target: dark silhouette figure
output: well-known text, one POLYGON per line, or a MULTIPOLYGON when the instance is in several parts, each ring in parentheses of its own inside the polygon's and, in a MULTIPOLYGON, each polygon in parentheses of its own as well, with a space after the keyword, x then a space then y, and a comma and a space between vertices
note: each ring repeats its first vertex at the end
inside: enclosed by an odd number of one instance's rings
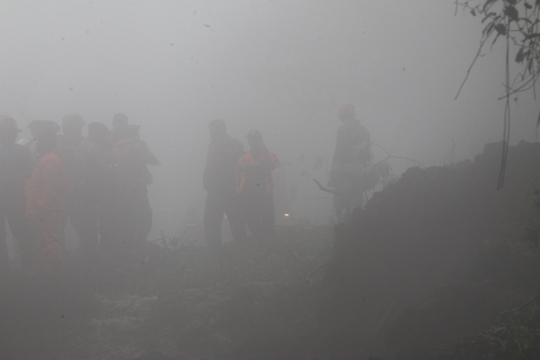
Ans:
POLYGON ((218 119, 211 122, 209 126, 212 141, 210 142, 203 179, 203 186, 207 193, 207 197, 204 215, 204 227, 207 244, 210 246, 220 246, 222 242, 222 233, 221 228, 224 215, 226 216, 229 222, 234 240, 238 241, 242 241, 246 238, 245 230, 245 226, 243 222, 239 207, 235 184, 235 170, 238 159, 244 154, 243 145, 237 140, 229 136, 226 132, 226 126, 222 119, 218 119))

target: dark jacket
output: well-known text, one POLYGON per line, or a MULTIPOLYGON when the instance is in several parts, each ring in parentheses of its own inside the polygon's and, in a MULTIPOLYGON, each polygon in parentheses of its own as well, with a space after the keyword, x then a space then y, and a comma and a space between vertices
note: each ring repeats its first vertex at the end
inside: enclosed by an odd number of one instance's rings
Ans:
POLYGON ((370 135, 367 129, 357 120, 355 119, 343 124, 338 130, 337 135, 336 146, 332 163, 332 170, 337 171, 347 171, 347 166, 355 164, 360 165, 365 165, 371 160, 370 135))
POLYGON ((242 143, 226 134, 221 138, 210 142, 209 146, 203 178, 203 188, 209 192, 236 192, 235 172, 237 161, 244 153, 244 151, 242 143))

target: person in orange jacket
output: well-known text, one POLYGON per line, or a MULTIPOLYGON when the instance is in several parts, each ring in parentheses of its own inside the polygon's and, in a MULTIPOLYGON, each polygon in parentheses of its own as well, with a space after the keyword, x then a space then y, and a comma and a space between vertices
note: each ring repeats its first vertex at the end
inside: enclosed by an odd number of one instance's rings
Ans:
POLYGON ((37 268, 51 276, 59 271, 61 252, 59 241, 59 227, 64 205, 64 195, 67 189, 66 175, 63 164, 56 151, 56 136, 60 129, 59 125, 52 121, 41 120, 37 123, 36 140, 36 149, 39 156, 30 177, 26 182, 26 217, 28 218, 34 232, 37 248, 37 268))
POLYGON ((273 236, 275 223, 275 218, 273 196, 273 185, 271 172, 279 167, 280 163, 276 155, 267 149, 263 141, 261 133, 257 130, 253 130, 248 133, 247 137, 249 146, 249 151, 238 160, 236 170, 237 186, 237 190, 244 213, 245 220, 251 233, 256 236, 273 236))

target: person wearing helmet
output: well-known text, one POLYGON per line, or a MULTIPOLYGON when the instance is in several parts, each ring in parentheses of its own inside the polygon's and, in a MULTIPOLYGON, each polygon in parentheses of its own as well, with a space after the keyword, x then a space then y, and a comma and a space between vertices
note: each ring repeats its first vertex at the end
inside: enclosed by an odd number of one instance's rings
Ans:
POLYGON ((257 130, 253 130, 248 133, 247 138, 249 146, 249 152, 242 156, 238 161, 236 169, 237 187, 237 191, 243 210, 244 215, 250 231, 254 236, 259 237, 264 240, 272 238, 274 234, 275 218, 273 196, 273 185, 271 172, 281 166, 277 156, 267 149, 263 141, 262 134, 257 130))
POLYGON ((82 130, 85 125, 83 118, 77 113, 70 113, 63 117, 61 122, 63 134, 57 137, 57 152, 63 163, 67 178, 67 192, 64 200, 65 204, 64 208, 65 210, 61 220, 59 235, 59 240, 62 252, 65 251, 66 244, 64 231, 69 219, 72 224, 70 217, 74 210, 74 187, 77 180, 77 161, 75 155, 78 148, 85 138, 82 133, 82 130))
POLYGON ((59 240, 59 232, 63 230, 60 226, 60 222, 64 209, 64 195, 67 189, 66 175, 63 164, 56 150, 56 144, 57 134, 60 129, 59 125, 52 121, 43 120, 36 124, 36 147, 39 157, 25 185, 26 199, 26 216, 29 221, 33 230, 37 247, 37 259, 38 269, 48 275, 56 275, 60 269, 61 251, 59 240))
POLYGON ((370 163, 372 158, 370 138, 370 134, 366 128, 356 119, 356 113, 355 108, 352 104, 343 102, 338 106, 338 117, 342 123, 337 133, 336 145, 333 158, 328 186, 333 187, 335 191, 333 199, 334 209, 339 220, 346 220, 354 208, 359 206, 363 206, 363 192, 360 180, 360 171, 370 163))
POLYGON ((203 222, 207 244, 212 247, 219 247, 222 242, 222 236, 221 225, 225 214, 228 220, 234 240, 242 242, 245 238, 245 227, 239 209, 235 185, 235 170, 238 159, 245 153, 241 142, 229 136, 226 131, 226 123, 219 118, 210 122, 209 126, 211 141, 209 145, 203 179, 203 186, 207 193, 203 222))
POLYGON ((21 257, 21 262, 23 269, 29 270, 31 266, 32 240, 25 216, 25 207, 26 203, 24 191, 24 182, 32 170, 32 159, 31 154, 27 147, 16 143, 17 136, 20 131, 14 119, 8 116, 1 116, 0 119, 0 275, 5 274, 9 270, 8 261, 8 253, 5 241, 7 236, 6 226, 6 219, 13 235, 19 246, 21 257))

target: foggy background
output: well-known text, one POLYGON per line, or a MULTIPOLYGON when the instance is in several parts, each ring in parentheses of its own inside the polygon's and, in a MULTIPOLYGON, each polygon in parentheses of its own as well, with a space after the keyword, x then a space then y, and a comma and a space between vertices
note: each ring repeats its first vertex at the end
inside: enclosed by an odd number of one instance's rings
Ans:
MULTIPOLYGON (((163 1, 37 1, 0 0, 0 78, 0 113, 12 115, 23 129, 35 118, 59 121, 67 112, 79 112, 87 122, 102 121, 110 127, 113 113, 126 112, 132 123, 141 125, 141 135, 163 164, 152 168, 154 183, 148 188, 154 213, 154 229, 149 239, 159 237, 159 230, 170 236, 179 230, 189 205, 197 207, 201 219, 206 195, 202 188, 202 174, 209 140, 208 121, 220 117, 226 121, 229 134, 246 144, 245 135, 253 128, 261 130, 266 144, 285 166, 274 175, 284 180, 286 190, 296 184, 299 198, 289 204, 291 215, 317 223, 327 223, 331 213, 331 198, 314 187, 313 178, 326 182, 339 122, 336 115, 338 102, 351 101, 375 142, 394 155, 410 157, 426 165, 442 165, 455 140, 454 162, 474 157, 489 142, 501 140, 504 102, 496 100, 504 93, 504 43, 501 39, 486 56, 479 59, 458 101, 453 99, 477 50, 483 25, 475 17, 456 10, 453 1, 416 0, 360 1, 355 0, 163 1), (313 170, 318 155, 324 164, 313 170)), ((512 144, 522 139, 534 141, 538 108, 531 94, 523 94, 512 106, 512 144)), ((415 163, 393 159, 391 166, 398 175, 415 163)), ((384 154, 375 149, 377 160, 384 154)))

